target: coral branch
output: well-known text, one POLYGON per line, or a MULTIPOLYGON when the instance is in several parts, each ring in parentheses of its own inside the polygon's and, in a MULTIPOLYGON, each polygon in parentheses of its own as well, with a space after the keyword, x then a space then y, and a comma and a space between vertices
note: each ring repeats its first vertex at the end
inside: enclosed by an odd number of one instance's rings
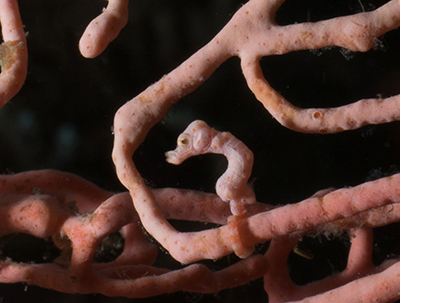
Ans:
MULTIPOLYGON (((206 293, 214 293, 226 288, 237 286, 259 278, 265 274, 269 264, 262 255, 254 256, 221 271, 211 272, 205 265, 197 264, 173 271, 153 267, 157 252, 156 246, 148 242, 142 230, 135 223, 138 219, 129 195, 125 193, 113 195, 74 175, 51 170, 44 170, 5 176, 0 179, 1 199, 1 212, 2 218, 0 228, 2 235, 14 233, 25 233, 42 238, 52 237, 57 245, 62 251, 62 255, 55 263, 45 264, 21 264, 8 260, 0 261, 0 281, 4 283, 24 282, 68 293, 101 293, 112 296, 141 297, 155 296, 163 293, 184 290, 206 293), (123 253, 114 261, 103 264, 92 263, 95 251, 102 240, 111 233, 122 228, 122 236, 126 239, 123 253), (93 212, 82 214, 78 213, 78 209, 90 209, 95 204, 99 205, 93 212), (30 194, 31 189, 36 188, 44 193, 30 194), (70 252, 72 257, 68 260, 64 257, 70 252), (75 205, 68 199, 75 199, 75 205), (96 202, 106 197, 106 201, 96 202), (57 187, 53 180, 58 180, 57 187)), ((188 192, 171 189, 174 200, 187 204, 188 192)), ((173 216, 180 219, 203 220, 191 212, 181 213, 173 216)), ((157 197, 158 201, 171 196, 162 190, 157 197)), ((205 195, 193 193, 189 193, 189 197, 195 197, 195 203, 205 195)), ((165 199, 163 207, 169 209, 169 201, 165 199)), ((210 209, 220 212, 221 206, 216 208, 206 205, 210 209)))
MULTIPOLYGON (((389 261, 375 268, 372 264, 372 234, 370 228, 363 227, 353 231, 353 236, 347 266, 345 270, 319 281, 300 286, 295 285, 288 276, 287 259, 289 254, 297 241, 290 238, 284 238, 280 240, 273 240, 269 250, 266 254, 271 263, 270 269, 264 278, 265 284, 265 288, 269 296, 269 302, 282 302, 297 301, 304 298, 309 298, 299 302, 332 302, 335 292, 346 293, 351 293, 351 296, 355 297, 355 302, 361 299, 362 302, 373 302, 379 296, 383 301, 378 302, 392 302, 398 299, 399 295, 399 277, 395 272, 399 266, 399 262, 389 261), (366 291, 362 294, 354 294, 348 289, 352 287, 356 288, 355 284, 350 283, 355 280, 359 283, 367 283, 373 281, 375 287, 386 280, 389 284, 388 288, 376 288, 374 294, 370 293, 366 291), (373 274, 373 275, 364 279, 363 281, 363 277, 373 274), (386 292, 387 289, 391 289, 391 292, 386 292), (322 294, 316 297, 314 296, 318 294, 322 294)), ((341 295, 334 296, 339 300, 341 295)), ((352 300, 354 298, 347 298, 348 301, 352 300)))
POLYGON ((385 303, 394 302, 400 299, 400 263, 398 262, 387 269, 381 272, 355 280, 343 286, 321 294, 298 301, 297 302, 309 303, 334 302, 341 302, 338 300, 344 300, 342 301, 351 303, 360 302, 374 302, 385 303))
MULTIPOLYGON (((237 221, 238 234, 243 247, 248 248, 260 243, 279 237, 292 234, 297 236, 314 231, 325 224, 331 223, 340 224, 340 220, 344 220, 345 226, 358 222, 358 217, 369 217, 368 212, 373 212, 387 205, 396 205, 400 202, 399 183, 399 174, 364 184, 353 188, 336 190, 322 197, 316 196, 293 205, 287 205, 243 219, 237 221)), ((235 242, 233 229, 227 226, 216 229, 198 232, 182 233, 174 229, 166 220, 159 207, 150 205, 146 199, 141 203, 135 202, 135 206, 141 218, 145 228, 167 249, 174 258, 184 264, 188 264, 203 259, 218 259, 234 251, 235 242), (143 220, 146 216, 150 220, 143 220)), ((387 212, 394 212, 396 217, 398 207, 391 206, 387 212)), ((372 219, 369 223, 373 226, 374 222, 372 219)), ((385 212, 381 215, 386 216, 385 212)))
POLYGON ((108 6, 103 10, 102 14, 90 22, 82 36, 79 43, 79 48, 82 55, 87 58, 94 58, 101 54, 106 49, 110 42, 114 40, 122 29, 127 24, 128 18, 128 0, 109 0, 108 6))
POLYGON ((0 63, 1 67, 0 82, 0 108, 1 108, 16 95, 23 85, 26 77, 27 71, 28 58, 25 34, 24 31, 19 11, 17 0, 0 0, 0 19, 2 30, 3 42, 0 46, 0 63))
MULTIPOLYGON (((277 9, 283 1, 268 2, 253 0, 242 7, 215 38, 176 69, 123 106, 117 111, 114 124, 115 138, 113 152, 113 158, 119 179, 129 190, 144 226, 163 246, 170 250, 172 255, 182 263, 192 263, 186 243, 197 243, 191 247, 198 250, 198 241, 192 238, 191 234, 180 234, 167 222, 159 210, 153 195, 146 186, 132 159, 133 153, 142 142, 150 128, 164 116, 173 103, 199 86, 219 65, 230 57, 236 55, 241 57, 242 70, 246 75, 248 84, 254 92, 258 91, 267 96, 265 107, 275 116, 285 117, 277 120, 286 126, 298 130, 323 133, 336 132, 365 125, 365 120, 369 123, 381 123, 391 121, 398 118, 399 98, 395 97, 384 100, 367 100, 336 109, 323 110, 313 109, 308 119, 312 121, 323 121, 312 127, 306 119, 300 119, 301 127, 296 126, 295 119, 287 119, 289 105, 291 116, 296 117, 296 111, 273 90, 262 77, 258 61, 261 56, 285 52, 280 44, 285 41, 290 45, 296 45, 297 39, 311 36, 304 30, 315 26, 326 29, 326 41, 319 45, 315 40, 304 38, 305 42, 301 47, 295 46, 289 50, 323 47, 330 45, 338 45, 335 40, 345 45, 347 31, 353 37, 356 28, 361 30, 362 43, 366 45, 363 51, 370 48, 377 34, 381 34, 398 26, 399 22, 399 0, 393 0, 373 13, 365 13, 323 21, 317 24, 298 25, 283 27, 275 25, 272 19, 277 9), (280 36, 276 34, 273 41, 279 40, 279 50, 269 42, 271 29, 279 29, 280 36), (354 24, 354 29, 347 29, 342 36, 340 31, 336 29, 343 24, 354 24), (372 29, 372 34, 365 38, 362 34, 366 26, 372 29), (330 127, 329 121, 337 121, 335 126, 330 127), (324 111, 336 113, 330 116, 324 111), (283 41, 283 31, 287 36, 283 41), (254 77, 261 80, 253 82, 254 77), (353 126, 345 129, 343 125, 353 126), (342 115, 343 111, 350 114, 342 115), (170 241, 171 237, 176 241, 170 241)), ((213 259, 224 254, 210 247, 203 257, 213 259)), ((199 258, 194 256, 193 261, 199 258)), ((257 96, 262 101, 266 100, 257 96)), ((353 44, 358 45, 360 41, 353 44)))
MULTIPOLYGON (((270 288, 268 276, 272 284, 287 283, 279 277, 285 268, 274 263, 286 264, 285 258, 296 242, 294 235, 298 237, 309 232, 318 232, 323 226, 343 217, 345 226, 350 226, 350 219, 359 214, 366 217, 368 212, 380 212, 384 218, 385 214, 379 207, 398 202, 397 175, 368 183, 349 189, 336 190, 322 196, 318 195, 299 203, 268 210, 264 204, 248 206, 250 217, 235 221, 242 246, 241 256, 245 248, 267 240, 283 237, 282 245, 272 244, 266 256, 274 264, 270 272, 267 260, 260 255, 255 255, 215 273, 210 272, 205 266, 197 264, 173 271, 152 267, 156 254, 156 247, 149 243, 140 229, 134 224, 138 219, 129 196, 125 193, 112 195, 73 175, 50 170, 44 170, 5 176, 0 180, 2 196, 1 213, 3 217, 0 229, 3 235, 19 232, 43 238, 51 236, 62 251, 62 256, 54 264, 19 264, 9 260, 1 261, 0 281, 9 283, 24 282, 71 293, 75 292, 82 293, 98 292, 108 295, 134 297, 154 296, 166 292, 173 292, 181 289, 205 293, 213 293, 225 288, 237 286, 266 275, 266 289, 270 288), (120 227, 126 240, 123 252, 115 261, 104 264, 92 264, 95 251, 101 240, 120 227), (99 204, 92 213, 78 214, 79 209, 90 209, 99 204), (66 253, 71 253, 71 257, 67 262, 66 253), (274 251, 279 247, 287 252, 274 251), (70 198, 76 199, 75 204, 71 204, 70 198), (32 195, 35 187, 39 193, 32 195), (98 202, 106 196, 106 201, 98 202), (54 179, 59 181, 55 187, 54 179), (314 209, 321 213, 316 215, 314 209)), ((182 233, 175 231, 167 237, 174 240, 176 245, 166 246, 171 242, 163 241, 164 245, 176 259, 186 263, 207 258, 219 258, 228 254, 235 248, 230 221, 228 225, 200 232, 182 233), (185 253, 181 254, 182 247, 185 253)), ((223 207, 227 207, 226 213, 230 215, 229 205, 215 197, 206 198, 205 194, 190 191, 171 189, 153 191, 161 209, 169 210, 167 217, 183 220, 210 221, 225 221, 216 217, 223 214, 223 207), (205 201, 202 205, 195 204, 199 201, 205 201), (186 206, 186 211, 179 206, 186 206)), ((370 263, 370 234, 364 227, 355 232, 347 268, 343 273, 315 283, 306 290, 294 291, 297 295, 313 295, 331 287, 336 287, 374 270, 370 263)), ((280 285, 277 289, 289 289, 280 285)), ((156 224, 167 224, 166 220, 156 224)), ((374 227, 373 222, 365 224, 374 227)), ((157 240, 161 239, 155 234, 157 240)))

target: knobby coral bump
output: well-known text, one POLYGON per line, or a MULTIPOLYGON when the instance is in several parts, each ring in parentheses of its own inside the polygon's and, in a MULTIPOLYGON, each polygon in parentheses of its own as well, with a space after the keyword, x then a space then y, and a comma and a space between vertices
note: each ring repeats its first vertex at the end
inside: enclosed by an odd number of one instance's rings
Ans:
MULTIPOLYGON (((279 205, 258 202, 251 180, 254 164, 264 160, 226 129, 218 130, 199 119, 190 123, 177 139, 177 148, 166 153, 166 159, 170 164, 181 165, 192 157, 208 154, 225 155, 227 168, 216 180, 214 193, 178 188, 151 188, 134 161, 135 152, 145 140, 150 130, 168 114, 173 105, 196 90, 225 62, 232 57, 238 57, 247 88, 281 126, 290 131, 316 135, 335 134, 358 129, 366 125, 382 124, 400 120, 400 95, 365 99, 337 107, 303 108, 295 106, 266 80, 260 61, 263 57, 288 54, 297 51, 339 47, 355 52, 368 52, 382 35, 400 27, 400 1, 392 0, 374 10, 312 22, 280 25, 275 22, 276 14, 285 1, 250 0, 239 9, 215 37, 181 64, 118 109, 114 119, 112 160, 118 179, 128 192, 117 193, 105 190, 74 174, 51 169, 35 170, 0 176, 0 236, 22 233, 39 238, 50 238, 61 254, 49 263, 21 263, 9 258, 0 259, 0 283, 22 282, 66 293, 98 293, 108 296, 143 298, 181 291, 206 294, 212 294, 262 278, 269 302, 394 302, 400 298, 400 264, 398 258, 391 258, 376 266, 372 263, 373 229, 400 221, 400 174, 385 176, 350 187, 326 189, 296 203, 279 205), (349 244, 346 268, 323 279, 299 286, 290 277, 289 259, 292 251, 310 260, 315 255, 298 247, 304 236, 346 234, 349 244), (117 231, 121 240, 117 246, 122 246, 117 258, 103 263, 96 262, 97 249, 117 231), (173 220, 200 222, 207 224, 203 230, 181 231, 173 225, 173 220), (163 250, 180 264, 170 269, 157 263, 163 250), (209 265, 208 260, 218 260, 233 254, 236 260, 219 269, 209 265)), ((16 0, 0 0, 0 19, 4 43, 0 48, 0 109, 13 98, 23 86, 27 71, 27 41, 16 0)), ((125 27, 129 17, 129 0, 110 0, 103 12, 88 25, 80 40, 79 49, 83 57, 94 58, 102 54, 125 27)))

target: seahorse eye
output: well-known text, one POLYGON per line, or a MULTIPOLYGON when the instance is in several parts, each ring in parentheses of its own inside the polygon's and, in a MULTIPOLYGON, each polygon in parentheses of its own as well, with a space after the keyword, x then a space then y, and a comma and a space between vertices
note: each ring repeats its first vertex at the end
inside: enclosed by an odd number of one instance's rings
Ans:
POLYGON ((179 146, 186 145, 190 142, 189 141, 187 138, 179 138, 178 143, 179 146))

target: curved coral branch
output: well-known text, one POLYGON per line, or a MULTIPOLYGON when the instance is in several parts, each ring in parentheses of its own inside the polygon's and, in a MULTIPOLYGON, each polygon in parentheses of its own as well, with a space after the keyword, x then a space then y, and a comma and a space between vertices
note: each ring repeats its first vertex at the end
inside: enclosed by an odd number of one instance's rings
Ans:
MULTIPOLYGON (((144 226, 155 238, 175 259, 184 264, 188 264, 203 259, 217 259, 234 252, 235 240, 247 250, 254 245, 279 237, 291 234, 299 236, 315 230, 325 224, 333 223, 337 226, 341 223, 345 224, 345 228, 355 227, 360 216, 367 219, 361 221, 368 226, 380 226, 383 222, 399 220, 399 208, 395 206, 399 203, 399 174, 389 177, 370 182, 348 189, 340 189, 332 192, 322 197, 312 197, 296 204, 283 206, 236 221, 235 226, 228 225, 204 231, 182 233, 173 228, 168 222, 158 206, 150 204, 156 198, 152 195, 150 202, 146 199, 134 203, 142 220, 144 226), (383 220, 367 220, 369 211, 373 212, 378 209, 382 211, 383 220), (381 208, 387 205, 394 205, 386 210, 381 208), (241 238, 235 239, 235 227, 237 231, 237 235, 241 238), (397 213, 386 216, 393 211, 397 213)), ((246 257, 244 253, 239 254, 246 257)))
POLYGON ((300 286, 293 283, 289 275, 287 261, 289 254, 294 246, 298 241, 293 238, 285 238, 273 240, 268 251, 267 250, 266 256, 270 262, 270 269, 264 277, 264 287, 267 292, 270 303, 285 302, 332 302, 332 298, 337 298, 349 302, 393 302, 399 299, 400 283, 399 269, 400 263, 396 260, 387 261, 377 267, 372 265, 372 234, 371 229, 363 227, 352 231, 352 235, 351 246, 347 266, 342 272, 332 275, 321 280, 300 286), (358 283, 362 285, 362 290, 357 292, 358 283))
MULTIPOLYGON (((395 207, 399 202, 398 175, 366 183, 353 188, 336 190, 323 195, 319 194, 299 203, 270 209, 259 203, 246 206, 250 217, 234 221, 235 227, 227 225, 198 232, 182 233, 175 230, 167 234, 164 242, 155 232, 156 239, 169 250, 174 257, 184 263, 191 263, 202 259, 222 257, 234 251, 234 227, 243 250, 268 240, 282 238, 273 241, 266 255, 269 261, 260 255, 254 255, 217 272, 211 272, 205 265, 195 264, 173 271, 152 266, 156 258, 156 246, 148 242, 143 232, 136 223, 138 218, 129 195, 125 193, 113 195, 74 175, 50 170, 44 170, 4 176, 0 180, 1 199, 0 210, 0 230, 2 235, 13 233, 26 233, 42 238, 51 237, 64 254, 55 263, 39 264, 27 264, 4 260, 0 262, 0 281, 5 283, 24 282, 64 292, 92 293, 97 292, 112 296, 145 297, 182 290, 206 293, 212 293, 246 283, 265 275, 266 289, 272 293, 293 289, 297 296, 309 296, 346 283, 360 275, 376 272, 370 262, 370 231, 366 227, 380 226, 383 221, 367 220, 369 213, 379 213, 380 217, 394 220, 399 214, 399 209, 395 207), (298 237, 310 232, 319 232, 326 224, 343 225, 345 229, 358 227, 357 215, 367 218, 360 223, 363 227, 355 232, 347 267, 343 273, 312 284, 299 291, 294 286, 281 288, 288 283, 285 258, 297 241, 298 237), (125 243, 123 253, 114 261, 102 264, 93 263, 94 253, 101 240, 121 227, 125 243), (94 210, 81 215, 79 209, 91 209, 97 204, 94 210), (69 199, 76 199, 74 203, 69 199)), ((185 190, 163 189, 153 191, 164 218, 225 223, 224 214, 230 215, 229 205, 214 195, 185 190)), ((151 216, 156 225, 169 224, 151 216)))
MULTIPOLYGON (((216 37, 177 68, 120 108, 115 115, 114 130, 115 136, 112 157, 116 167, 118 177, 123 185, 129 190, 141 219, 148 232, 154 234, 160 243, 172 251, 172 255, 184 263, 192 261, 192 257, 183 256, 188 248, 184 243, 195 243, 193 235, 177 233, 160 212, 154 196, 145 184, 132 159, 133 153, 143 141, 149 129, 163 117, 174 102, 193 91, 209 77, 220 64, 232 56, 240 56, 243 71, 246 75, 248 84, 271 113, 284 125, 293 129, 309 132, 327 133, 357 128, 367 123, 381 123, 398 119, 399 98, 395 97, 384 100, 366 100, 336 109, 311 109, 306 116, 287 102, 269 86, 262 76, 258 61, 261 56, 279 54, 295 50, 336 45, 363 51, 371 47, 376 36, 399 26, 399 0, 394 0, 372 13, 365 13, 328 20, 312 24, 299 24, 281 27, 274 23, 274 14, 283 1, 273 1, 251 0, 240 9, 216 37), (343 33, 336 29, 345 24, 343 33), (312 34, 313 30, 322 34, 316 37, 312 34), (347 118, 337 120, 342 116, 347 118)), ((205 258, 215 258, 217 254, 211 246, 205 253, 205 258)))
MULTIPOLYGON (((204 265, 195 264, 176 270, 153 267, 157 254, 157 247, 149 242, 143 232, 137 224, 138 218, 129 195, 125 193, 113 195, 74 175, 51 170, 24 172, 16 175, 2 176, 0 180, 1 201, 0 206, 0 234, 24 233, 43 238, 52 237, 55 243, 62 251, 62 255, 55 263, 39 264, 27 264, 4 260, 0 261, 0 282, 5 283, 25 282, 67 293, 101 293, 109 296, 146 297, 182 290, 205 293, 214 293, 226 288, 235 287, 259 278, 265 274, 268 268, 268 263, 262 255, 253 256, 219 271, 213 272, 204 265), (101 264, 93 263, 94 254, 101 240, 113 232, 122 228, 125 243, 123 252, 115 261, 101 264), (79 214, 80 209, 90 209, 97 204, 96 210, 79 214), (69 261, 66 257, 68 253, 72 254, 69 261)), ((203 217, 190 210, 182 211, 180 205, 204 200, 205 194, 169 189, 162 189, 157 196, 158 201, 163 201, 162 207, 172 212, 171 218, 209 221, 208 213, 217 213, 222 210, 222 200, 206 205, 203 217), (170 205, 170 200, 178 203, 178 205, 170 205), (196 199, 187 201, 187 197, 196 199)), ((211 214, 211 222, 217 220, 211 214)))
POLYGON ((0 82, 0 109, 15 96, 21 88, 24 83, 26 77, 28 60, 27 48, 25 35, 19 11, 17 0, 0 0, 0 19, 4 43, 0 45, 0 63, 1 67, 0 82))

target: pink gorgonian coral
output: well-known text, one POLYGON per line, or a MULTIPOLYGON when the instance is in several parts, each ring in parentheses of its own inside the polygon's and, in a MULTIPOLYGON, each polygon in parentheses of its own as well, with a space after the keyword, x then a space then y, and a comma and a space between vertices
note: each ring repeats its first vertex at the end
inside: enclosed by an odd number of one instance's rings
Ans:
POLYGON ((102 10, 89 2, 50 5, 12 0, 0 0, 0 19, 4 43, 0 48, 0 127, 1 151, 0 202, 0 296, 6 301, 13 294, 15 301, 49 289, 65 294, 99 294, 91 298, 115 297, 213 301, 232 300, 263 302, 396 302, 400 296, 400 264, 398 254, 398 223, 400 219, 400 191, 398 123, 400 116, 397 31, 400 24, 400 1, 275 1, 251 0, 243 4, 213 0, 191 6, 173 1, 167 4, 113 0, 102 10), (190 52, 178 48, 189 44, 190 52), (20 282, 30 286, 24 292, 20 282), (15 286, 21 291, 9 294, 15 286))

